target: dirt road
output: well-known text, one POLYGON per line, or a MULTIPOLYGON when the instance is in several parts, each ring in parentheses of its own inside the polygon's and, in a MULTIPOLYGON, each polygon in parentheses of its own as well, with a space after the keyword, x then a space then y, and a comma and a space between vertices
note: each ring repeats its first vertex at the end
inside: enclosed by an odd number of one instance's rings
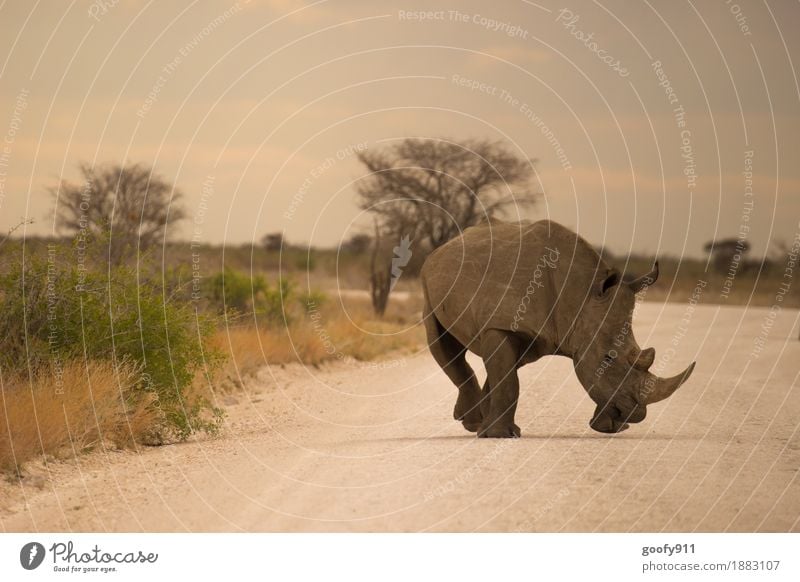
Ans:
POLYGON ((607 437, 589 430, 587 423, 594 407, 578 383, 566 358, 548 358, 521 370, 521 399, 517 417, 524 434, 520 440, 478 440, 451 419, 455 391, 427 353, 376 366, 264 369, 251 392, 230 408, 224 437, 145 451, 96 453, 38 471, 46 480, 26 479, 27 485, 3 485, 6 507, 0 513, 0 529, 7 531, 422 531, 800 531, 800 378, 800 344, 797 340, 798 312, 785 310, 773 318, 767 309, 699 307, 691 314, 685 305, 643 304, 634 325, 640 346, 655 346, 664 374, 677 373, 693 360, 699 361, 692 380, 671 399, 650 407, 647 420, 624 433, 607 437), (763 351, 754 353, 755 338, 763 338, 763 351))

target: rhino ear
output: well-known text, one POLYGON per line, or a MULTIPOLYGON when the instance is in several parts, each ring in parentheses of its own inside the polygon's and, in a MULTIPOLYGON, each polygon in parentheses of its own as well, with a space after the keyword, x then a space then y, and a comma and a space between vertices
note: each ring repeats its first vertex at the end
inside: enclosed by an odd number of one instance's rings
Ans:
POLYGON ((658 279, 659 271, 658 261, 656 261, 652 270, 646 274, 638 278, 628 281, 627 283, 633 292, 637 293, 642 290, 651 285, 658 279))
POLYGON ((596 288, 595 293, 598 298, 608 297, 610 295, 610 291, 620 283, 622 278, 619 272, 615 269, 609 269, 606 274, 606 276, 599 280, 596 284, 596 288))

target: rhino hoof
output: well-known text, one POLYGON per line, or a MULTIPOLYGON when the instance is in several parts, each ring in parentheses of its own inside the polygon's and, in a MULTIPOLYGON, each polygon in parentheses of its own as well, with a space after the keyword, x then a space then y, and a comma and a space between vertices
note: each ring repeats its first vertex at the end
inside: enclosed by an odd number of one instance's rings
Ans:
POLYGON ((600 428, 591 427, 596 431, 607 434, 614 434, 622 432, 631 427, 628 423, 616 423, 611 426, 600 428))
POLYGON ((492 425, 486 428, 481 428, 478 432, 478 438, 521 438, 521 430, 515 423, 509 426, 505 425, 492 425))
POLYGON ((457 421, 461 421, 465 429, 470 432, 477 432, 481 426, 483 417, 477 405, 469 405, 464 403, 460 397, 454 410, 454 417, 457 421))

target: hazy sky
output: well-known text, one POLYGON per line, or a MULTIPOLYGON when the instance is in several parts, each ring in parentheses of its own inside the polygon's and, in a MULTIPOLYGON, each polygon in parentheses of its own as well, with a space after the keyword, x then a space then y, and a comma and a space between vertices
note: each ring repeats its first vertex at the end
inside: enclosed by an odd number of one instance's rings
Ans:
POLYGON ((28 233, 44 234, 53 230, 52 202, 45 189, 61 177, 78 180, 77 163, 121 161, 150 164, 184 191, 190 218, 175 232, 179 237, 245 243, 284 228, 290 241, 332 246, 363 220, 355 203, 353 183, 364 174, 352 151, 411 136, 503 139, 525 156, 537 158, 538 186, 544 195, 532 218, 547 216, 575 228, 593 242, 613 250, 699 256, 707 239, 739 235, 744 226, 755 253, 764 254, 772 240, 792 240, 800 230, 800 93, 794 62, 800 63, 800 5, 796 2, 606 2, 375 2, 266 0, 207 2, 0 0, 0 229, 6 230, 25 215, 37 220, 28 233))

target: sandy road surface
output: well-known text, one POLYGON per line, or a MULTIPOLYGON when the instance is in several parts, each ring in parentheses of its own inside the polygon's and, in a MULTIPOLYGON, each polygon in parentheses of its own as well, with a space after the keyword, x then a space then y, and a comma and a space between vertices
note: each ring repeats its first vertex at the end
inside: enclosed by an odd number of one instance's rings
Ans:
POLYGON ((442 530, 527 531, 800 530, 800 343, 797 338, 798 311, 783 311, 772 324, 759 357, 752 356, 753 342, 770 316, 767 309, 698 307, 686 329, 679 325, 687 306, 644 304, 634 327, 641 346, 652 345, 667 359, 664 373, 676 373, 695 358, 699 363, 692 379, 671 399, 651 407, 645 422, 620 435, 608 436, 592 432, 586 425, 593 409, 565 358, 548 358, 521 371, 522 394, 517 419, 524 432, 521 440, 480 440, 467 433, 450 417, 456 392, 425 352, 385 369, 348 367, 264 369, 254 391, 229 408, 230 420, 223 438, 146 450, 143 454, 110 451, 51 466, 39 486, 3 485, 0 530, 216 531, 397 531, 442 530), (674 356, 668 351, 674 340, 678 345, 674 356))

